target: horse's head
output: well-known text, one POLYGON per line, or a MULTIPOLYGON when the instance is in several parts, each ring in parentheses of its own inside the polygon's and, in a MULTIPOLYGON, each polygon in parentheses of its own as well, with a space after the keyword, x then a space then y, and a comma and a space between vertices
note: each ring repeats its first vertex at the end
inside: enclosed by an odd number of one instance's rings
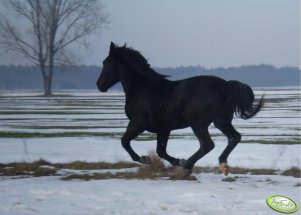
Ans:
POLYGON ((98 77, 97 84, 98 88, 101 92, 105 92, 111 87, 119 81, 118 68, 117 69, 118 64, 116 61, 116 56, 114 49, 116 48, 114 43, 112 42, 111 42, 109 55, 107 56, 103 62, 103 66, 102 71, 99 78, 98 77))
MULTIPOLYGON (((167 77, 156 72, 152 70, 146 59, 137 51, 131 48, 126 47, 126 43, 123 47, 114 46, 116 45, 112 42, 111 42, 109 55, 105 59, 103 62, 103 68, 99 78, 98 77, 97 84, 98 88, 101 92, 105 92, 111 87, 118 82, 122 80, 122 87, 128 86, 128 84, 138 84, 142 82, 142 80, 146 83, 152 83, 163 80, 167 77)), ((144 86, 141 83, 140 86, 144 86)))

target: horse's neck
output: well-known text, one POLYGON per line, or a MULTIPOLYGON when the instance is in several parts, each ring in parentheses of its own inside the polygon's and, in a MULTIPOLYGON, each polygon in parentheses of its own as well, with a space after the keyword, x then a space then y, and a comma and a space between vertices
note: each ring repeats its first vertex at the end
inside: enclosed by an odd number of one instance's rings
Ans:
POLYGON ((150 80, 146 78, 141 75, 123 75, 121 79, 121 83, 126 97, 126 101, 129 101, 135 98, 142 92, 148 89, 148 88, 151 84, 151 80, 150 80))

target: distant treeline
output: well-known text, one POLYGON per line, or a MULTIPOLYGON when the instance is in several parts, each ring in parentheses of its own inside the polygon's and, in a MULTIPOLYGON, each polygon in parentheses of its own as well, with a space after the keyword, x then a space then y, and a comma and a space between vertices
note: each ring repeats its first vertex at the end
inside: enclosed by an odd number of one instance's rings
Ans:
MULTIPOLYGON (((170 68, 153 68, 158 72, 170 76, 169 79, 174 80, 182 79, 194 76, 203 75, 214 75, 229 80, 238 80, 248 84, 254 87, 288 86, 300 86, 300 69, 293 67, 286 67, 278 68, 268 65, 252 65, 250 66, 245 66, 237 67, 208 69, 200 66, 194 66, 170 68)), ((100 73, 101 68, 97 66, 66 66, 64 67, 56 67, 53 82, 53 89, 96 89, 96 81, 100 73)), ((15 89, 42 89, 42 78, 38 68, 33 66, 0 66, 0 89, 12 90, 15 89)), ((117 88, 121 86, 118 84, 117 88)))

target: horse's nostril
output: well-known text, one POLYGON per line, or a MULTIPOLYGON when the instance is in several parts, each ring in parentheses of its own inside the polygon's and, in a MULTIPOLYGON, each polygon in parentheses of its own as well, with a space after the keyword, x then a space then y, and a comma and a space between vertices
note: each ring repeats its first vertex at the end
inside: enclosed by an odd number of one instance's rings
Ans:
POLYGON ((98 80, 96 84, 100 92, 101 91, 102 92, 106 92, 107 90, 108 89, 101 84, 100 83, 98 80))

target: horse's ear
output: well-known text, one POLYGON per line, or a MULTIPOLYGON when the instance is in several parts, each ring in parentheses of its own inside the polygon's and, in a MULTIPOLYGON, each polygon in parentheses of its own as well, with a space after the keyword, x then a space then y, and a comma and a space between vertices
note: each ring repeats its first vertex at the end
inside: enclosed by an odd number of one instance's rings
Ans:
POLYGON ((115 44, 111 41, 110 47, 110 51, 111 51, 115 48, 115 44))
POLYGON ((126 48, 126 44, 127 46, 126 42, 125 42, 123 47, 126 48))

